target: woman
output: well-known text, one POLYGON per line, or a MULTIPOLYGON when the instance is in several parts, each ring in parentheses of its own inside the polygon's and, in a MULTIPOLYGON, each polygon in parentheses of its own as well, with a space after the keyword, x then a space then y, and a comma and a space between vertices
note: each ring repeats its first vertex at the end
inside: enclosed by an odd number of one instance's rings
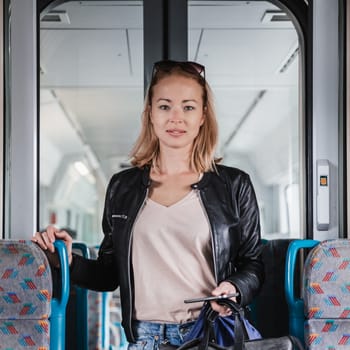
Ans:
MULTIPOLYGON (((162 343, 169 342, 174 345, 180 345, 200 312, 201 303, 185 304, 184 299, 208 295, 216 296, 238 292, 239 296, 236 301, 243 305, 249 304, 260 288, 263 278, 263 267, 260 257, 260 237, 259 214, 254 191, 248 175, 240 170, 219 165, 214 153, 217 140, 217 126, 210 88, 206 82, 204 66, 194 62, 161 61, 154 65, 152 78, 145 101, 141 133, 132 152, 132 167, 113 176, 107 189, 103 219, 104 236, 97 261, 88 260, 72 254, 71 249, 72 240, 67 233, 51 226, 44 233, 36 233, 32 239, 44 249, 54 250, 52 243, 58 238, 64 240, 68 248, 72 282, 82 287, 102 291, 113 291, 120 285, 123 325, 131 348, 152 349, 162 343)), ((223 316, 230 314, 230 310, 212 301, 211 306, 223 316)))

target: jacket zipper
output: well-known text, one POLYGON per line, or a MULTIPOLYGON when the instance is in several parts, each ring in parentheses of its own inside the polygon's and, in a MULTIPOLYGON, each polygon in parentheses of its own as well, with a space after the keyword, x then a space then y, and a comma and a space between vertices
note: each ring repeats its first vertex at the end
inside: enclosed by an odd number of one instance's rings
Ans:
POLYGON ((202 192, 203 191, 199 190, 199 199, 203 210, 209 224, 211 239, 212 253, 214 269, 214 274, 215 280, 217 284, 219 283, 218 278, 217 271, 217 267, 215 251, 214 235, 213 228, 211 221, 210 222, 209 217, 206 208, 204 204, 205 201, 203 197, 202 192))
POLYGON ((128 250, 128 270, 129 298, 130 302, 129 317, 128 321, 129 325, 129 329, 132 337, 133 339, 131 340, 135 341, 135 339, 132 328, 132 319, 133 309, 132 311, 133 301, 131 287, 131 263, 132 265, 131 256, 131 250, 133 231, 135 224, 146 201, 148 196, 149 189, 147 187, 144 198, 137 210, 137 212, 135 218, 134 218, 132 226, 130 230, 130 236, 128 250))

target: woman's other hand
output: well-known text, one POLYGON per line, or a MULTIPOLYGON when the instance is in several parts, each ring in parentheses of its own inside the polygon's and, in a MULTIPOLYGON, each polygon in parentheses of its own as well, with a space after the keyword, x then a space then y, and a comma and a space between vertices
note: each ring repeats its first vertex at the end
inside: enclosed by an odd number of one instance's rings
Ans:
MULTIPOLYGON (((214 296, 227 295, 232 293, 236 293, 237 291, 235 286, 229 282, 225 281, 223 281, 212 291, 212 295, 214 296)), ((232 314, 232 310, 227 306, 218 304, 217 302, 213 301, 211 301, 211 305, 212 309, 218 312, 220 316, 228 316, 232 314)), ((230 299, 234 301, 237 302, 236 297, 234 297, 230 299)))
POLYGON ((47 255, 49 259, 51 264, 57 267, 59 266, 57 255, 55 254, 55 250, 54 243, 56 239, 62 240, 65 244, 67 249, 69 265, 71 264, 72 260, 72 238, 66 231, 62 230, 62 231, 57 228, 53 226, 48 226, 46 230, 42 232, 36 232, 32 237, 31 241, 37 244, 44 250, 47 255))

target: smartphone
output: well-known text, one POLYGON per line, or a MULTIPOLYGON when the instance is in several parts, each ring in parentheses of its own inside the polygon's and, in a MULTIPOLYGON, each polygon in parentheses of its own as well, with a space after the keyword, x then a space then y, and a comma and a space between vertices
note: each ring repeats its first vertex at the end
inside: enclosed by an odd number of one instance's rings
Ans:
POLYGON ((216 296, 199 297, 199 298, 188 299, 184 300, 184 303, 192 303, 210 301, 218 301, 224 299, 228 299, 230 298, 239 296, 239 293, 230 293, 232 294, 227 294, 216 296))

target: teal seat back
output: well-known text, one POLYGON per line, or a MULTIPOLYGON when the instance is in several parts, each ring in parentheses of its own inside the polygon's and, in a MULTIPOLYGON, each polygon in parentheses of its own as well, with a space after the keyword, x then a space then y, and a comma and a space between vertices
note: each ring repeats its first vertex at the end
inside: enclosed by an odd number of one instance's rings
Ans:
POLYGON ((301 276, 295 276, 296 267, 298 254, 301 249, 308 248, 312 248, 319 243, 319 241, 313 240, 296 240, 291 242, 288 248, 287 253, 285 269, 285 291, 289 312, 289 333, 294 336, 298 337, 300 341, 304 342, 304 323, 305 319, 304 312, 304 303, 303 299, 296 295, 295 280, 301 276))

